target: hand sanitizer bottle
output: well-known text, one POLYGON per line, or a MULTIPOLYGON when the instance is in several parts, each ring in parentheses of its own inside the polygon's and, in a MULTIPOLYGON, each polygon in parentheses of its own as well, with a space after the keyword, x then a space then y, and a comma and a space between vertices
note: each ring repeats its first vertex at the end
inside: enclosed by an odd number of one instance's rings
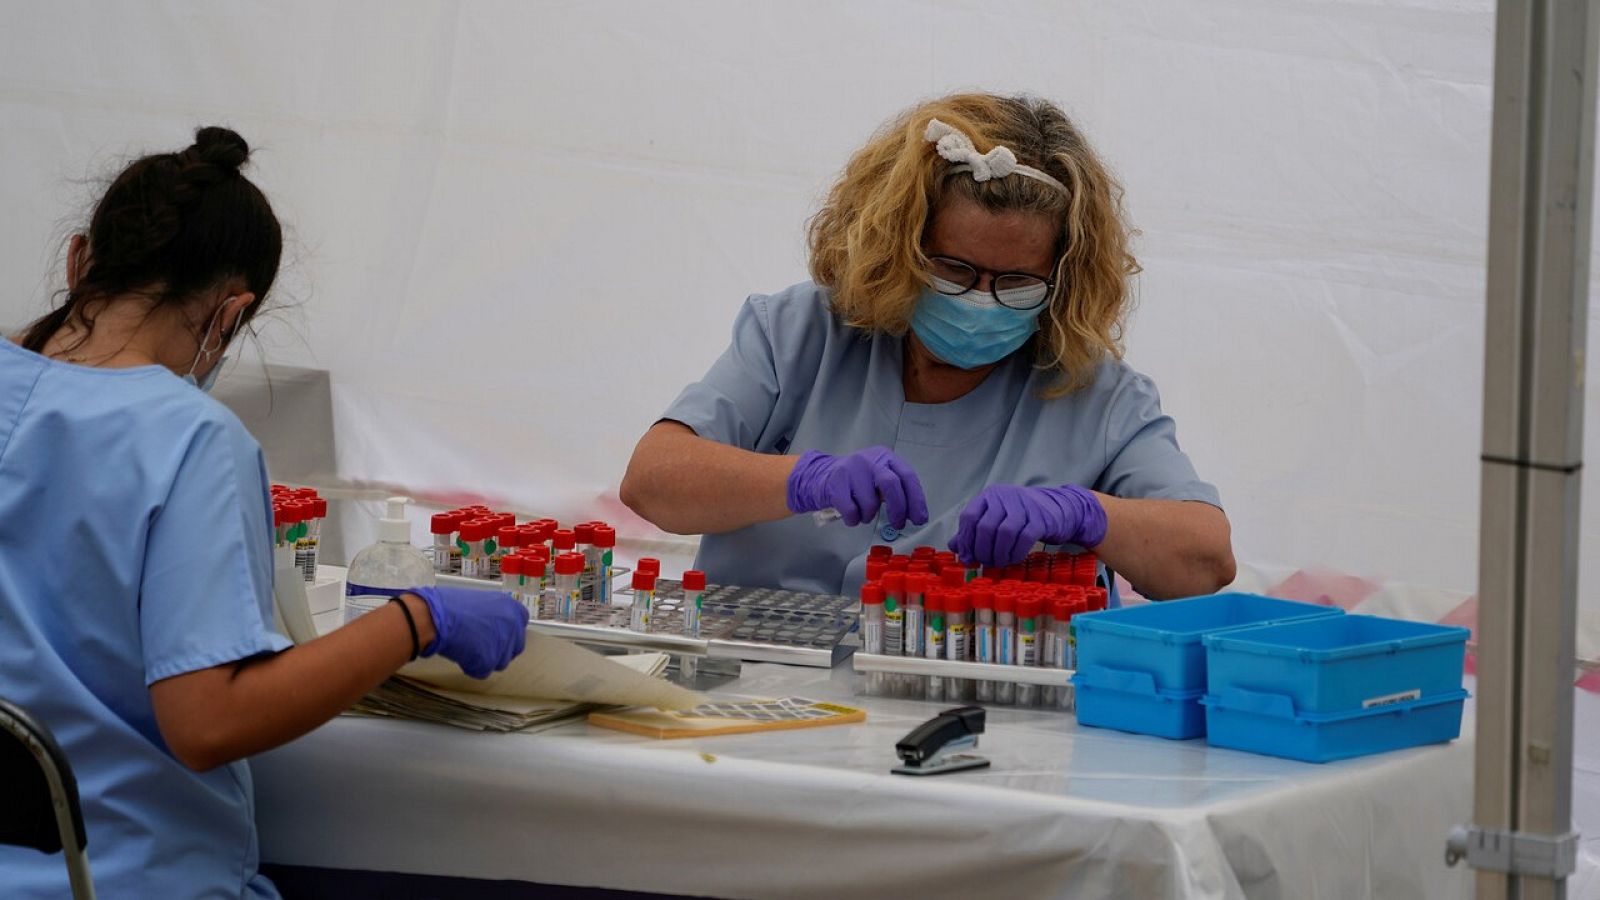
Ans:
POLYGON ((411 544, 411 531, 405 508, 410 499, 403 497, 392 497, 387 500, 387 515, 379 521, 378 541, 356 555, 347 573, 344 607, 344 617, 346 624, 375 609, 409 589, 420 586, 431 586, 436 584, 434 566, 425 554, 411 544))

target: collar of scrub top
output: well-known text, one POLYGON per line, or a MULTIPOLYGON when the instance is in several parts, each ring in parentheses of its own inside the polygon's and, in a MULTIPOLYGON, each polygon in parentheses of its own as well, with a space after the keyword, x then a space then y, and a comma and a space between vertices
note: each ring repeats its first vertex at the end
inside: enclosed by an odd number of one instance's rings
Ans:
POLYGON ((1019 163, 1014 152, 1006 146, 996 145, 987 153, 979 153, 970 137, 954 127, 936 118, 929 121, 924 134, 926 141, 935 144, 938 154, 946 160, 956 164, 951 171, 969 171, 975 181, 982 182, 1015 174, 1021 175, 1051 186, 1065 194, 1070 193, 1060 181, 1045 172, 1019 163))

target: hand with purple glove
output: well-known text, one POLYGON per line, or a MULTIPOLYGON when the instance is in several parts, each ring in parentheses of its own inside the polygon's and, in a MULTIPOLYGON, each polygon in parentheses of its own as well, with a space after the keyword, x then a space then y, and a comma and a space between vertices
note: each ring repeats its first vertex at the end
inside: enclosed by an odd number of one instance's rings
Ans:
POLYGON ((529 611, 508 593, 451 587, 417 587, 406 591, 419 597, 426 603, 436 631, 435 640, 422 650, 422 656, 441 655, 457 663, 468 676, 481 679, 505 668, 525 647, 529 611))
POLYGON ((794 513, 813 512, 830 508, 836 509, 847 526, 874 521, 881 505, 887 515, 889 525, 902 530, 908 521, 919 526, 928 521, 927 501, 919 479, 911 467, 886 447, 876 446, 838 457, 813 450, 803 454, 788 478, 787 507, 794 513))
POLYGON ((962 561, 990 566, 1007 566, 1021 563, 1037 541, 1049 544, 1072 544, 1091 549, 1104 540, 1107 528, 1106 512, 1093 492, 1075 485, 1056 487, 1025 487, 1013 485, 993 485, 986 488, 970 501, 959 517, 958 531, 948 546, 962 561))

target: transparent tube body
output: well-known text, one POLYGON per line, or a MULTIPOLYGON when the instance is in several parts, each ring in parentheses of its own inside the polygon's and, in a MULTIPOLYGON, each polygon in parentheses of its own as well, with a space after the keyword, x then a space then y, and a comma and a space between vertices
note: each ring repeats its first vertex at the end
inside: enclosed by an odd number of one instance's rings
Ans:
POLYGON ((891 593, 886 596, 884 606, 884 637, 882 653, 897 656, 904 654, 904 596, 897 593, 891 593))
MULTIPOLYGON (((995 642, 995 615, 992 608, 982 608, 974 611, 973 656, 977 662, 994 664, 997 660, 995 642)), ((979 681, 976 685, 976 697, 979 702, 994 702, 996 684, 991 681, 979 681)))
MULTIPOLYGON (((1016 630, 1016 666, 1037 666, 1039 662, 1039 617, 1025 617, 1018 614, 1016 630)), ((1022 706, 1033 706, 1037 701, 1037 685, 1019 684, 1016 688, 1016 703, 1022 706)))
POLYGON ((630 629, 639 632, 649 632, 651 612, 654 604, 655 591, 636 588, 633 593, 632 606, 630 612, 630 629))
POLYGON ((432 559, 434 567, 436 573, 450 574, 452 570, 452 559, 459 559, 459 551, 456 547, 454 534, 433 534, 432 559))
POLYGON ((554 579, 553 592, 557 607, 557 617, 560 621, 567 622, 574 621, 581 598, 581 593, 578 574, 557 574, 554 579))
MULTIPOLYGON (((683 622, 683 632, 685 636, 699 638, 701 631, 702 610, 705 591, 687 591, 686 589, 682 608, 683 622)), ((882 653, 882 606, 874 605, 879 614, 878 633, 878 649, 866 651, 882 653)), ((864 618, 863 623, 863 636, 866 627, 864 618)), ((862 612, 865 617, 866 610, 862 612)))
MULTIPOLYGON (((946 614, 941 610, 926 612, 922 655, 929 659, 944 659, 946 654, 946 614)), ((943 701, 946 695, 946 679, 941 676, 931 675, 926 677, 926 699, 934 701, 943 701)))

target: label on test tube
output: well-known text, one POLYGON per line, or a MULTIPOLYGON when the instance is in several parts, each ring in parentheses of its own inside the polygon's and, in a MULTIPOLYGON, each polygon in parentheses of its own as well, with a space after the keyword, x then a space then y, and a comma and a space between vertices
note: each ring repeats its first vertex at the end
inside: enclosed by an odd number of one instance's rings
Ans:
POLYGON ((555 577, 553 590, 556 600, 556 615, 560 621, 571 622, 575 619, 581 596, 580 576, 583 568, 583 557, 578 553, 566 552, 557 556, 555 563, 555 577))
POLYGON ((1042 603, 1039 597, 1024 597, 1017 602, 1016 640, 1017 644, 1015 664, 1021 666, 1038 666, 1038 630, 1042 603))
POLYGON ((884 609, 884 643, 882 652, 887 655, 903 656, 904 595, 906 579, 904 572, 889 571, 882 581, 885 590, 884 609))
POLYGON ((925 619, 923 657, 931 659, 943 659, 945 655, 946 627, 946 619, 944 606, 945 598, 943 591, 932 591, 925 596, 925 619))
POLYGON ((965 591, 957 590, 948 593, 945 606, 946 628, 946 658, 953 661, 965 661, 969 659, 969 642, 971 634, 971 601, 965 591))
POLYGON ((633 598, 630 616, 630 630, 648 633, 655 591, 656 577, 654 573, 647 571, 635 571, 632 578, 633 598))
POLYGON ((932 579, 919 574, 907 575, 904 614, 904 654, 908 656, 923 656, 925 639, 925 594, 928 584, 932 579))
POLYGON ((609 606, 613 600, 614 558, 614 549, 616 541, 616 532, 612 527, 598 523, 595 528, 595 547, 598 551, 599 556, 596 568, 596 601, 604 606, 609 606))
POLYGON ((684 636, 696 637, 700 635, 706 584, 706 577, 704 571, 694 570, 687 570, 683 573, 682 584, 684 594, 682 607, 683 625, 684 636))
POLYGON ((995 602, 996 616, 996 645, 995 650, 997 662, 1004 665, 1015 665, 1015 610, 1016 596, 1010 592, 1001 592, 996 594, 995 602))
POLYGON ((974 658, 980 663, 992 663, 996 662, 995 649, 994 602, 992 589, 974 589, 971 594, 974 608, 974 658))
MULTIPOLYGON (((861 643, 863 652, 881 654, 884 646, 884 607, 886 596, 882 584, 869 582, 863 585, 861 592, 861 643)), ((687 582, 687 572, 685 578, 687 582)))

